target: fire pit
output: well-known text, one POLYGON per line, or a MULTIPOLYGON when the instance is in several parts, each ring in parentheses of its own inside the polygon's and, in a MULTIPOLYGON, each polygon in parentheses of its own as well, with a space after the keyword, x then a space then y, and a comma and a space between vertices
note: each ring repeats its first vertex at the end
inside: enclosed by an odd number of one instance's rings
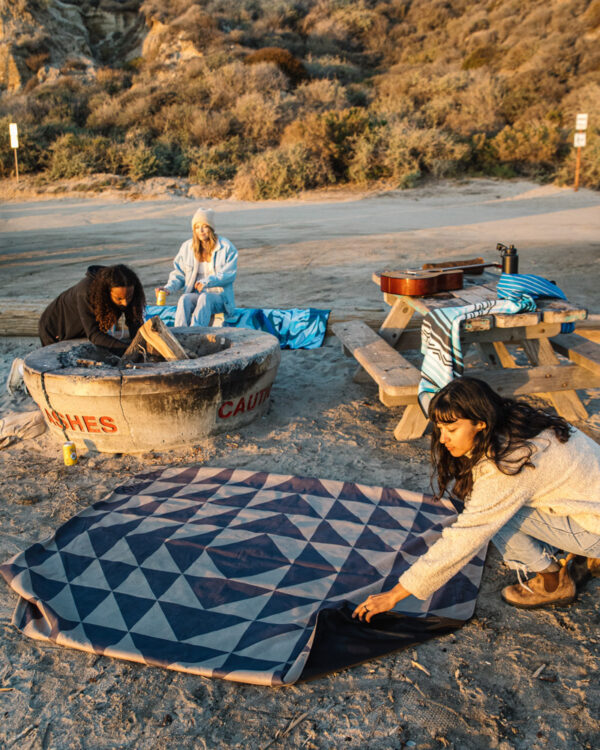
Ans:
POLYGON ((45 416, 49 428, 61 441, 72 440, 78 445, 108 453, 134 452, 190 445, 211 434, 233 430, 252 421, 266 411, 271 387, 280 361, 279 343, 275 337, 263 332, 234 328, 195 328, 170 329, 191 358, 171 361, 147 361, 124 365, 84 340, 72 340, 45 347, 28 355, 25 360, 24 377, 27 388, 45 416))

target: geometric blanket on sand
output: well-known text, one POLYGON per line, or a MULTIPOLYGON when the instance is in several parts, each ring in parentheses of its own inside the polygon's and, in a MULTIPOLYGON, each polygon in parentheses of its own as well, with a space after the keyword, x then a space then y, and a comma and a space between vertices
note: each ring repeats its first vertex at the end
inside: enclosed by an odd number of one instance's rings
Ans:
POLYGON ((428 496, 405 490, 252 471, 202 467, 176 467, 143 473, 69 520, 48 539, 18 554, 0 567, 0 572, 20 598, 12 622, 28 636, 81 650, 206 676, 264 685, 284 685, 355 664, 456 629, 473 615, 486 549, 426 602, 409 596, 390 613, 374 617, 370 625, 351 619, 352 609, 367 596, 395 586, 399 575, 432 545, 457 514, 449 500, 435 502, 428 496))

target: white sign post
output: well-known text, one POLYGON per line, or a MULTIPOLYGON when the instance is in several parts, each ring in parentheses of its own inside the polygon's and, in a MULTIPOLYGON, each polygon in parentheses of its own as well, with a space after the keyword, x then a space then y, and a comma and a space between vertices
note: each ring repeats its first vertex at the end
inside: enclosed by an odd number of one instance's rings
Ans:
POLYGON ((576 155, 576 163, 575 174, 574 191, 578 190, 581 161, 581 148, 586 145, 586 131, 588 123, 588 113, 578 113, 576 116, 576 120, 574 142, 574 146, 577 150, 576 155))
POLYGON ((16 181, 19 182, 19 174, 18 165, 17 150, 19 146, 18 139, 18 128, 16 123, 9 123, 10 146, 14 151, 15 165, 15 169, 16 181))

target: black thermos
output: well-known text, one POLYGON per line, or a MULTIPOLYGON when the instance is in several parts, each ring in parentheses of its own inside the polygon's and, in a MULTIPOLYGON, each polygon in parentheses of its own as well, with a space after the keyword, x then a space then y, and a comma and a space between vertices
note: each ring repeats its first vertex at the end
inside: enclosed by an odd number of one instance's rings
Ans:
POLYGON ((514 245, 507 247, 498 242, 497 249, 501 252, 502 264, 502 272, 506 274, 518 274, 518 255, 517 250, 514 245))

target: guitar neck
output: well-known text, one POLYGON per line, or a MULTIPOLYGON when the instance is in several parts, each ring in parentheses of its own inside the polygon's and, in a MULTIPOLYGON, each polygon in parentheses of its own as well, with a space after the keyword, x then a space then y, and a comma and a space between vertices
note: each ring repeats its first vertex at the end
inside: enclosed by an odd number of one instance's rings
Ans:
POLYGON ((458 270, 462 270, 468 273, 469 271, 473 273, 481 273, 485 268, 490 267, 502 268, 501 264, 496 262, 482 262, 478 263, 457 263, 453 265, 442 263, 438 264, 430 263, 422 265, 423 270, 447 271, 458 270))

